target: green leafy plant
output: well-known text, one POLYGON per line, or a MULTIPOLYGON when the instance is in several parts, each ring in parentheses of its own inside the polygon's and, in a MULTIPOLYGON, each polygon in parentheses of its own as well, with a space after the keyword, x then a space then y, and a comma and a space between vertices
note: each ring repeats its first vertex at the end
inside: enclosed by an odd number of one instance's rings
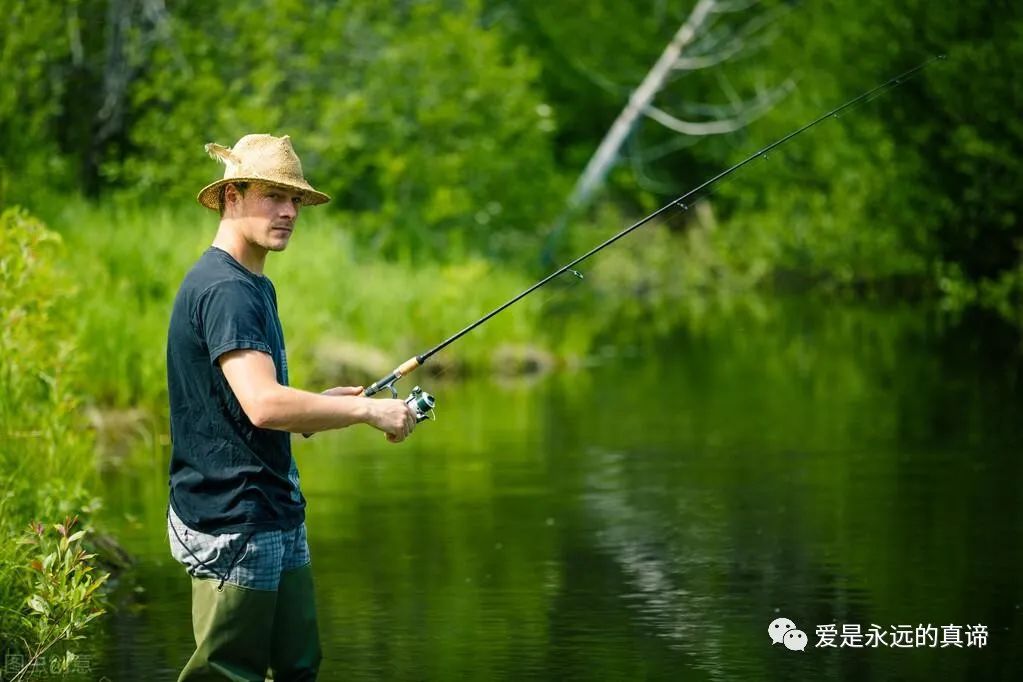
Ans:
MULTIPOLYGON (((83 634, 89 623, 106 612, 99 588, 109 579, 109 573, 97 573, 91 562, 95 555, 86 551, 81 544, 88 530, 83 529, 75 530, 79 517, 73 516, 53 525, 50 534, 41 522, 32 522, 22 542, 35 549, 29 567, 33 574, 31 595, 26 599, 23 616, 28 636, 22 639, 28 658, 25 665, 11 680, 22 679, 39 658, 59 642, 83 639, 83 634)), ((74 659, 74 654, 67 651, 62 658, 57 658, 66 668, 74 659)))
MULTIPOLYGON (((95 618, 96 589, 106 578, 93 575, 88 554, 81 548, 83 526, 91 526, 89 516, 98 506, 89 485, 95 470, 93 434, 85 427, 81 406, 84 393, 83 361, 74 327, 68 324, 82 295, 63 263, 66 256, 63 239, 23 209, 15 207, 0 212, 0 326, 0 537, 6 549, 0 556, 0 641, 24 643, 25 654, 40 654, 57 642, 81 635, 83 627, 95 618), (40 523, 33 523, 31 535, 25 539, 23 528, 31 519, 66 519, 47 535, 40 523)), ((74 655, 64 654, 65 665, 74 655)))

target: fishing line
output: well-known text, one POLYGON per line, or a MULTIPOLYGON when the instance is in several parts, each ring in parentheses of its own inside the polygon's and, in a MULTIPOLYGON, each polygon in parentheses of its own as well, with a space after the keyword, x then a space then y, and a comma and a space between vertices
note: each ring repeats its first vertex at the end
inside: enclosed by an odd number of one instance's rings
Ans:
MULTIPOLYGON (((363 396, 371 396, 385 389, 389 389, 394 397, 398 397, 394 385, 399 379, 413 372, 437 353, 506 309, 563 274, 570 273, 579 278, 585 277, 575 266, 641 227, 658 218, 669 219, 677 212, 686 213, 693 204, 693 197, 704 195, 711 186, 761 157, 767 159, 770 152, 806 131, 831 117, 839 118, 842 113, 862 103, 868 102, 900 85, 936 61, 946 59, 945 54, 934 56, 915 67, 890 79, 810 121, 720 173, 602 242, 585 253, 564 265, 509 300, 423 353, 412 357, 364 390, 363 396)), ((433 407, 433 397, 420 391, 416 388, 405 402, 425 405, 423 397, 428 398, 429 407, 433 407)), ((428 417, 421 411, 417 411, 417 421, 428 417)))

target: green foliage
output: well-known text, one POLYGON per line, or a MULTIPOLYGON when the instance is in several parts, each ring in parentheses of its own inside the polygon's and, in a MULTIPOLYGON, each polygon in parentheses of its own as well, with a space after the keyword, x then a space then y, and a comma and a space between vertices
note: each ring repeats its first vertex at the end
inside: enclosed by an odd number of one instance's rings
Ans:
POLYGON ((15 0, 1 0, 0 13, 5 19, 5 28, 0 37, 0 69, 6 82, 0 92, 0 139, 3 151, 0 155, 0 206, 6 204, 11 196, 24 197, 35 194, 33 187, 45 176, 59 188, 68 180, 68 166, 58 152, 56 125, 60 112, 61 98, 67 84, 64 64, 71 58, 62 13, 54 11, 53 3, 26 3, 15 0))
MULTIPOLYGON (((385 5, 362 0, 327 3, 258 1, 254 4, 69 2, 0 3, 13 28, 1 37, 0 66, 10 78, 0 101, 0 201, 13 197, 50 217, 51 196, 114 194, 133 200, 186 202, 220 171, 200 150, 207 140, 230 144, 247 131, 291 133, 311 180, 336 199, 327 209, 376 258, 456 262, 476 256, 521 265, 535 258, 543 227, 558 213, 568 188, 641 78, 692 7, 655 1, 563 0, 559 3, 443 0, 385 5)), ((698 278, 710 285, 781 283, 852 290, 945 295, 948 272, 960 272, 973 301, 1014 313, 1023 238, 1015 192, 1023 167, 1020 89, 1007 76, 1023 55, 1023 17, 1017 2, 943 4, 840 0, 792 5, 772 0, 743 12, 717 14, 690 50, 696 51, 759 14, 774 17, 763 43, 725 64, 675 77, 658 97, 658 105, 687 119, 701 120, 758 90, 792 80, 798 87, 765 117, 731 135, 687 139, 647 119, 634 131, 593 220, 604 230, 612 212, 630 222, 845 99, 941 51, 950 58, 888 94, 829 122, 717 186, 711 198, 721 229, 701 237, 710 265, 698 278)), ((695 276, 700 256, 686 268, 695 276)))
MULTIPOLYGON (((14 675, 13 680, 19 679, 32 668, 32 664, 57 644, 82 639, 89 623, 104 613, 102 595, 98 591, 109 577, 109 573, 93 574, 94 568, 89 561, 97 556, 87 552, 81 545, 87 530, 73 530, 79 521, 77 517, 68 517, 61 523, 53 524, 54 533, 48 533, 44 524, 36 522, 30 524, 30 530, 23 542, 33 549, 34 557, 29 564, 33 572, 32 592, 25 601, 28 613, 22 617, 29 634, 23 641, 27 648, 28 659, 23 669, 14 675)), ((50 656, 50 672, 66 672, 76 656, 68 650, 62 657, 50 656), (61 670, 54 670, 53 660, 59 661, 61 670)))
MULTIPOLYGON (((776 16, 765 45, 729 63, 673 79, 657 98, 658 106, 694 121, 729 103, 729 94, 746 98, 757 88, 793 80, 798 87, 766 116, 732 135, 685 139, 648 120, 639 122, 604 195, 634 217, 649 212, 843 101, 941 52, 949 57, 893 91, 829 121, 717 185, 710 197, 722 225, 707 242, 713 255, 705 273, 728 289, 738 276, 742 281, 910 294, 946 292, 937 274, 956 266, 969 286, 982 286, 990 296, 973 298, 988 303, 1009 291, 1023 251, 1016 187, 1023 169, 1023 135, 1018 118, 1021 91, 1010 76, 1023 51, 1023 16, 1017 3, 935 5, 920 1, 894 4, 879 0, 797 3, 776 16)), ((616 3, 605 0, 499 4, 492 10, 544 65, 542 83, 561 123, 557 152, 569 165, 580 168, 691 7, 652 2, 616 3)), ((755 11, 714 19, 711 31, 747 20, 755 11)), ((578 232, 611 229, 598 208, 593 222, 576 225, 578 232)), ((679 266, 691 270, 702 266, 699 258, 679 266)), ((997 307, 1018 310, 1009 297, 997 307)), ((784 3, 759 3, 763 8, 782 7, 784 3)))
POLYGON ((77 302, 79 313, 68 318, 81 344, 80 353, 88 365, 98 369, 90 377, 88 392, 90 402, 101 407, 130 407, 141 402, 152 408, 162 407, 165 384, 165 342, 171 304, 178 285, 197 255, 212 239, 210 212, 195 205, 190 211, 153 210, 143 215, 136 209, 107 204, 97 209, 83 202, 68 202, 54 218, 53 224, 60 229, 67 244, 69 265, 88 286, 78 292, 77 302))
MULTIPOLYGON (((336 344, 356 343, 381 350, 394 364, 435 344, 530 286, 529 277, 476 256, 457 263, 375 261, 335 216, 314 209, 303 211, 288 251, 268 257, 267 273, 276 284, 288 344, 292 383, 307 389, 318 351, 336 344)), ((83 360, 104 370, 91 374, 88 395, 95 406, 123 408, 142 405, 157 413, 165 408, 165 342, 172 301, 182 278, 214 237, 216 216, 196 205, 177 211, 161 209, 145 211, 108 204, 97 207, 85 202, 71 202, 54 218, 68 247, 69 266, 89 285, 76 294, 81 313, 73 317, 83 360)), ((502 344, 546 346, 565 358, 585 353, 586 338, 569 338, 546 330, 544 294, 525 299, 467 337, 452 351, 437 356, 436 366, 455 367, 464 372, 485 371, 494 360, 495 349, 502 344)))
MULTIPOLYGON (((0 542, 11 549, 30 519, 58 518, 94 508, 85 489, 92 471, 92 438, 80 414, 82 386, 81 355, 76 351, 74 330, 66 324, 76 307, 74 282, 57 264, 65 255, 61 238, 21 209, 13 208, 0 213, 0 312, 0 508, 0 542)), ((43 631, 27 627, 19 607, 25 603, 33 586, 26 571, 28 556, 21 550, 0 553, 0 632, 5 640, 19 638, 34 647, 42 643, 35 637, 43 631)))
POLYGON ((480 27, 476 2, 458 3, 454 9, 434 1, 382 12, 378 3, 353 0, 335 5, 269 2, 198 9, 183 5, 171 19, 171 36, 154 50, 153 61, 134 85, 132 106, 138 117, 129 134, 136 153, 106 166, 108 179, 142 193, 184 199, 215 178, 221 170, 201 153, 201 144, 213 140, 230 145, 245 131, 262 131, 292 135, 311 181, 335 197, 331 210, 341 209, 373 247, 388 255, 416 253, 418 257, 457 258, 472 252, 509 254, 518 234, 527 234, 551 212, 555 174, 547 135, 553 127, 549 113, 532 86, 539 67, 523 50, 510 50, 498 32, 480 27))
MULTIPOLYGON (((24 479, 30 472, 33 480, 44 481, 59 477, 74 483, 80 482, 83 472, 65 464, 62 451, 68 448, 79 452, 88 449, 88 439, 78 429, 78 397, 75 384, 79 369, 73 335, 65 324, 72 314, 73 282, 55 264, 62 255, 61 238, 20 209, 9 209, 0 214, 0 232, 5 236, 0 242, 0 470, 15 481, 24 479)), ((32 485, 16 484, 6 490, 17 495, 33 492, 32 485)))
POLYGON ((791 13, 769 59, 751 76, 777 80, 795 74, 799 79, 799 91, 746 133, 764 144, 865 89, 940 53, 948 56, 893 91, 825 123, 720 188, 724 217, 736 230, 722 233, 722 246, 742 260, 750 255, 769 260, 775 272, 797 272, 812 279, 841 285, 894 283, 898 289, 915 280, 914 289, 945 291, 936 274, 955 269, 974 285, 1019 267, 1023 245, 1015 190, 1023 171, 1023 129, 1019 125, 1020 90, 1006 77, 1022 54, 1023 17, 1018 6, 1003 2, 997 10, 967 3, 939 7, 923 2, 893 4, 873 1, 813 3, 791 13), (767 232, 753 238, 751 253, 746 240, 755 232, 767 232))

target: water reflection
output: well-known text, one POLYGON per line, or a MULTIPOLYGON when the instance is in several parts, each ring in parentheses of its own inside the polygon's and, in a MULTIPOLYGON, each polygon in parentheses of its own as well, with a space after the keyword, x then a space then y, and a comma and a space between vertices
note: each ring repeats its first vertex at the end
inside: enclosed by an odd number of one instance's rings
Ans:
MULTIPOLYGON (((1023 564, 1018 488, 1023 478, 1023 414, 1012 352, 993 363, 989 343, 914 311, 827 308, 805 303, 697 326, 631 356, 626 351, 582 372, 520 387, 479 382, 428 387, 444 404, 443 418, 397 449, 369 430, 327 435, 295 445, 303 477, 326 659, 324 679, 761 679, 1016 678, 1022 591, 1016 578, 1023 564), (815 624, 987 623, 993 633, 985 650, 816 650, 815 624), (770 646, 766 625, 782 614, 808 633, 811 646, 801 653, 770 646)), ((142 564, 137 574, 141 606, 110 617, 98 654, 111 679, 171 679, 190 651, 187 578, 166 554, 163 526, 166 453, 157 449, 133 468, 108 475, 109 517, 142 564)))

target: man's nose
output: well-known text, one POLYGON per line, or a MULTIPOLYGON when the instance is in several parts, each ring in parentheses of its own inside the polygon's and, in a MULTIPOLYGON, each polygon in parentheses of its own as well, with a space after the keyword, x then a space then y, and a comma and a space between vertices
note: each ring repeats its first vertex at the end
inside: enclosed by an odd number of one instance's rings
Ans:
POLYGON ((298 206, 290 200, 282 202, 279 212, 280 216, 294 219, 298 213, 298 206))

